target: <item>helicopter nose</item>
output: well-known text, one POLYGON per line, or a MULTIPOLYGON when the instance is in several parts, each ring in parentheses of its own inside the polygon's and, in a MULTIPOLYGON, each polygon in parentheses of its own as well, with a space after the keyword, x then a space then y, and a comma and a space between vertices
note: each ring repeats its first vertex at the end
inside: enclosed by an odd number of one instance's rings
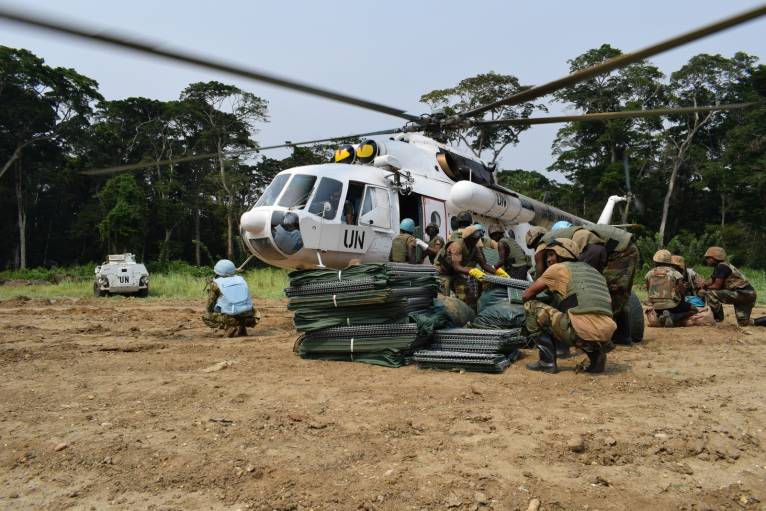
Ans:
POLYGON ((246 212, 241 216, 240 223, 242 229, 255 236, 268 236, 271 227, 270 223, 271 212, 262 210, 251 210, 246 212))

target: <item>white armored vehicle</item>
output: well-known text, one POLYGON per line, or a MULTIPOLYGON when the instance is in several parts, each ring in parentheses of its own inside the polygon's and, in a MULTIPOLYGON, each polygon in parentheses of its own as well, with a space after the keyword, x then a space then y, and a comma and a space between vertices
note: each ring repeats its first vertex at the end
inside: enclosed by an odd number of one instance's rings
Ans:
POLYGON ((144 264, 137 263, 133 254, 129 253, 108 255, 106 262, 95 268, 94 295, 101 297, 111 294, 133 294, 140 297, 147 297, 149 289, 148 284, 149 274, 144 264))

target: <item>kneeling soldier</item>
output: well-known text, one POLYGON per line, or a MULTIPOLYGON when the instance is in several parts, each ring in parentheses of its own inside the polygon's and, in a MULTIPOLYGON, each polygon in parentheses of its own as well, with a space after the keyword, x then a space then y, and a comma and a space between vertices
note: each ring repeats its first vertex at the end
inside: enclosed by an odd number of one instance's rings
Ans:
POLYGON ((653 258, 655 265, 645 276, 645 282, 647 293, 647 305, 653 309, 665 327, 673 327, 679 325, 698 311, 685 301, 684 294, 685 287, 683 275, 674 267, 673 256, 668 250, 661 249, 656 252, 653 258))
POLYGON ((756 300, 756 292, 749 282, 739 270, 726 261, 726 251, 720 247, 709 247, 704 256, 704 264, 714 268, 710 279, 702 284, 702 289, 699 294, 705 299, 712 310, 715 320, 719 322, 724 319, 723 303, 734 305, 737 322, 740 326, 752 325, 750 318, 751 313, 756 300))
POLYGON ((612 309, 609 291, 604 277, 589 264, 576 261, 579 255, 577 246, 572 240, 560 238, 551 241, 545 249, 547 269, 523 294, 524 306, 526 314, 526 329, 538 348, 540 361, 526 366, 531 370, 557 373, 556 352, 558 342, 574 346, 584 351, 591 363, 584 370, 593 373, 604 372, 607 351, 612 348, 611 338, 617 326, 612 318, 612 309), (551 294, 551 306, 536 299, 537 295, 546 290, 551 294))
POLYGON ((211 328, 224 330, 227 337, 247 336, 246 327, 254 327, 260 318, 254 310, 252 301, 246 281, 240 275, 235 275, 236 269, 232 261, 224 259, 217 262, 213 269, 217 277, 209 284, 208 291, 207 312, 202 318, 204 323, 211 328))

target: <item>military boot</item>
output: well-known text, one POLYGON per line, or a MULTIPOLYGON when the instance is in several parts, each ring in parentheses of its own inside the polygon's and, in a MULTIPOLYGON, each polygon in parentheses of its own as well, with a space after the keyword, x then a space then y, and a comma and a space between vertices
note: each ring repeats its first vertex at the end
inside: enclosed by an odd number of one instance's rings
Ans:
POLYGON ((584 370, 589 373, 604 373, 607 356, 607 350, 603 343, 589 342, 584 346, 584 350, 589 359, 590 363, 584 370))
POLYGON ((752 320, 754 326, 761 326, 766 327, 766 316, 761 316, 763 317, 756 318, 752 320))
POLYGON ((564 359, 569 358, 573 355, 570 350, 570 346, 567 343, 553 339, 556 347, 556 359, 564 359))
POLYGON ((557 373, 556 352, 556 344, 552 338, 547 333, 539 336, 534 340, 539 353, 539 360, 534 363, 527 364, 527 369, 534 371, 539 371, 553 374, 557 373))
POLYGON ((627 346, 632 346, 633 343, 631 338, 630 331, 629 317, 627 311, 620 311, 614 315, 614 320, 617 326, 617 328, 612 337, 612 342, 615 344, 627 346))
POLYGON ((675 326, 673 315, 668 310, 664 310, 662 313, 661 318, 660 317, 662 326, 669 328, 671 328, 675 326))

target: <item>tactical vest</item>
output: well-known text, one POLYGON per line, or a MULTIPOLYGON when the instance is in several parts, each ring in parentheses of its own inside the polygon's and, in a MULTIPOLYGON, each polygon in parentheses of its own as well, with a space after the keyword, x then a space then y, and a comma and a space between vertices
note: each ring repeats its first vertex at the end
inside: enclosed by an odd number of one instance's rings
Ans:
POLYGON ((464 241, 461 239, 456 241, 451 241, 446 244, 439 253, 438 260, 436 265, 441 274, 451 275, 455 273, 452 263, 451 258, 447 256, 446 250, 452 245, 456 243, 460 244, 462 259, 462 266, 469 268, 474 267, 478 261, 478 252, 480 249, 476 246, 469 250, 464 241))
POLYGON ((740 271, 728 262, 723 262, 719 264, 724 264, 730 268, 732 272, 727 278, 724 282, 724 289, 735 290, 740 289, 751 286, 749 282, 740 271))
POLYGON ((578 230, 583 228, 579 226, 571 226, 571 227, 553 230, 554 231, 549 231, 543 236, 538 244, 544 244, 546 245, 552 241, 556 238, 560 238, 571 239, 578 230))
POLYGON ((509 254, 503 269, 524 267, 529 266, 529 261, 527 255, 516 241, 511 238, 505 237, 501 239, 499 243, 504 243, 509 249, 509 254))
POLYGON ((645 278, 648 292, 647 299, 648 304, 653 308, 658 310, 671 309, 677 306, 683 300, 678 291, 678 282, 684 277, 676 270, 667 266, 659 266, 652 269, 647 273, 645 278))
POLYGON ((612 254, 614 252, 621 252, 628 248, 632 240, 632 234, 631 234, 624 230, 610 225, 600 224, 592 224, 585 227, 603 240, 608 254, 612 254))
POLYGON ((253 304, 246 281, 239 275, 228 277, 221 277, 213 279, 221 293, 216 302, 215 311, 229 315, 236 315, 253 310, 253 304))
POLYGON ((411 240, 415 237, 410 234, 401 233, 392 240, 392 244, 389 256, 389 261, 403 263, 411 263, 408 256, 408 245, 412 244, 411 240))
POLYGON ((580 262, 559 263, 565 265, 571 275, 567 287, 567 293, 565 297, 560 297, 554 292, 554 305, 559 311, 575 314, 597 314, 612 317, 612 308, 611 299, 605 279, 602 274, 586 263, 580 262))

